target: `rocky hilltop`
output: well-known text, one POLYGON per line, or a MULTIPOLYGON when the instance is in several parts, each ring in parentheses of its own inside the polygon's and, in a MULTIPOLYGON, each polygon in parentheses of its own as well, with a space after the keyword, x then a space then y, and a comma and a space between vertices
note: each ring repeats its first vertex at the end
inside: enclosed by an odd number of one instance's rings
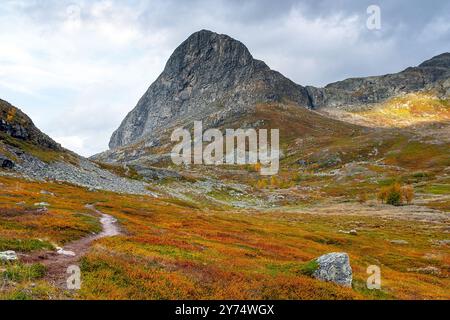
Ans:
MULTIPOLYGON (((279 73, 270 69, 264 62, 254 59, 247 48, 240 42, 228 36, 203 30, 193 34, 176 49, 168 61, 163 72, 149 88, 137 105, 126 117, 111 138, 109 147, 113 149, 142 142, 147 147, 157 146, 164 131, 171 127, 185 125, 197 120, 203 120, 205 127, 219 126, 225 121, 232 124, 234 119, 240 119, 243 115, 253 113, 256 105, 263 103, 290 103, 309 109, 319 109, 327 107, 348 108, 373 104, 398 95, 424 90, 435 90, 440 96, 448 96, 450 85, 450 53, 445 53, 435 57, 415 67, 409 68, 399 73, 373 77, 354 78, 330 84, 323 88, 307 87, 296 84, 279 73)), ((106 157, 96 156, 97 159, 110 158, 111 152, 106 157)))
POLYGON ((29 117, 19 109, 5 101, 0 99, 0 134, 21 140, 26 142, 30 142, 40 147, 58 151, 62 150, 61 146, 37 128, 29 117))

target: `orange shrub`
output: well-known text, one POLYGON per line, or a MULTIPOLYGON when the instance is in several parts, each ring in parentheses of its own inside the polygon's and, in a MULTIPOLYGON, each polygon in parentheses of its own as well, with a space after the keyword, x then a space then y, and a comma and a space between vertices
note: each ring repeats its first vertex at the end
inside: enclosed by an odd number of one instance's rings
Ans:
POLYGON ((401 188, 401 192, 402 200, 409 204, 411 204, 413 199, 414 199, 414 189, 412 185, 406 185, 408 186, 404 186, 401 188))
POLYGON ((377 196, 378 200, 379 200, 383 203, 385 203, 387 198, 388 192, 388 187, 384 187, 378 192, 377 196))

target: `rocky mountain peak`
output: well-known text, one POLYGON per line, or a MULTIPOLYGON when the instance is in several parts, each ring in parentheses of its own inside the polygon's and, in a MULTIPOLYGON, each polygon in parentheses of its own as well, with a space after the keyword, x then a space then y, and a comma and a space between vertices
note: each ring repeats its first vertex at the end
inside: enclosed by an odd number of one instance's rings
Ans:
POLYGON ((187 75, 199 68, 203 63, 213 67, 222 64, 229 64, 227 70, 231 71, 236 68, 241 68, 253 63, 253 57, 245 46, 240 42, 226 35, 219 34, 206 30, 202 30, 193 34, 176 49, 168 61, 165 68, 164 73, 172 74, 182 76, 183 73, 187 75))
POLYGON ((111 149, 137 142, 141 140, 152 141, 158 134, 162 130, 175 125, 180 125, 197 120, 203 120, 205 126, 217 124, 224 120, 250 111, 259 102, 271 102, 286 99, 307 107, 309 100, 305 89, 286 78, 279 73, 271 70, 264 62, 254 59, 244 44, 228 36, 205 30, 201 30, 191 35, 174 51, 158 79, 152 84, 133 110, 126 117, 119 128, 113 134, 109 145, 111 149))

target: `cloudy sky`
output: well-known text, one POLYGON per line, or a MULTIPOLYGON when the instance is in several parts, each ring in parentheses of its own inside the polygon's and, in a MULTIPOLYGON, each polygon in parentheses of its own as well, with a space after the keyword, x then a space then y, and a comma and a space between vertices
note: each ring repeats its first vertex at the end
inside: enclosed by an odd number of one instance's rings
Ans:
POLYGON ((420 1, 340 0, 291 1, 249 0, 171 0, 117 0, 81 1, 41 0, 0 0, 0 97, 19 107, 31 117, 39 128, 66 147, 86 156, 105 150, 111 134, 162 70, 172 51, 193 32, 204 29, 227 34, 245 43, 255 58, 263 60, 272 68, 279 71, 299 84, 320 86, 349 77, 373 75, 399 71, 440 53, 450 51, 450 2, 446 0, 420 1), (366 25, 368 7, 373 3, 381 8, 381 30, 369 30, 366 25))

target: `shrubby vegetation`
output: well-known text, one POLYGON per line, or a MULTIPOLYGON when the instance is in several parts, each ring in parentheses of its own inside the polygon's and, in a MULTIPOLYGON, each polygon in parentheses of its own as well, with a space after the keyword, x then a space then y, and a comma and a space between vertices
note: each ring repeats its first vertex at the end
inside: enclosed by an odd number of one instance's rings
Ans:
POLYGON ((383 203, 392 205, 397 206, 404 204, 411 204, 414 198, 414 190, 413 186, 409 185, 403 186, 399 183, 395 183, 389 186, 381 188, 378 194, 378 199, 383 203))

